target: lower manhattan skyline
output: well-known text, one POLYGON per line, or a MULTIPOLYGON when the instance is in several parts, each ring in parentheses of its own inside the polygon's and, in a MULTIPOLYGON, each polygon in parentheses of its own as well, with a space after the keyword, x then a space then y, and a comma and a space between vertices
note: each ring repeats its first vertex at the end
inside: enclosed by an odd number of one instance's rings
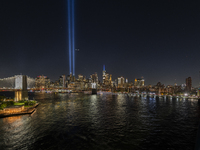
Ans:
MULTIPOLYGON (((199 84, 199 66, 200 61, 198 58, 200 45, 198 41, 200 40, 199 34, 200 28, 198 5, 194 2, 182 1, 167 1, 163 2, 157 1, 134 2, 130 1, 125 2, 112 0, 108 1, 95 1, 90 0, 86 1, 75 1, 74 17, 75 37, 75 55, 75 76, 82 74, 88 77, 95 72, 97 72, 101 81, 102 67, 104 64, 108 72, 116 79, 121 76, 128 78, 129 81, 134 81, 134 79, 144 77, 146 86, 149 84, 154 85, 159 81, 165 85, 184 84, 187 77, 192 77, 192 85, 196 88, 199 84)), ((2 29, 0 37, 1 43, 0 47, 2 52, 0 56, 1 69, 0 78, 4 78, 22 73, 34 78, 42 74, 49 77, 53 81, 57 80, 59 76, 63 74, 68 75, 69 71, 68 16, 67 1, 62 0, 58 2, 52 1, 35 1, 29 2, 21 0, 20 2, 12 1, 12 3, 3 1, 0 7, 2 12, 0 28, 2 29)))

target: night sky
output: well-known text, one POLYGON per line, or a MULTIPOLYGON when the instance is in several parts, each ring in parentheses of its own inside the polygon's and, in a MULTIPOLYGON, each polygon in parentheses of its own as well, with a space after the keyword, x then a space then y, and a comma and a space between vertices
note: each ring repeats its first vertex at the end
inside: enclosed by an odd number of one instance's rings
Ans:
MULTIPOLYGON (((120 76, 123 76, 131 81, 142 76, 145 78, 146 85, 150 84, 154 85, 159 81, 167 85, 172 85, 176 82, 178 85, 184 83, 186 78, 191 76, 193 81, 193 87, 198 86, 199 79, 200 63, 200 3, 196 1, 174 0, 91 0, 75 0, 75 47, 80 50, 76 52, 76 76, 81 73, 87 77, 97 71, 100 79, 102 78, 102 70, 105 63, 107 73, 112 74, 114 79, 120 76)), ((34 78, 39 75, 43 75, 47 76, 53 81, 57 80, 61 74, 69 74, 68 43, 67 0, 0 0, 0 48, 1 52, 0 59, 0 78, 16 75, 21 73, 30 76, 34 78)))

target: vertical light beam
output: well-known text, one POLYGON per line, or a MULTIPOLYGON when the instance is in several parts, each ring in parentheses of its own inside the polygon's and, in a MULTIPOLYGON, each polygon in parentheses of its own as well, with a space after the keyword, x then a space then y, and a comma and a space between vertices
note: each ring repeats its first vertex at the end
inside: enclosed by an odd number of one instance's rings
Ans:
POLYGON ((74 0, 72 0, 72 44, 73 58, 73 74, 75 77, 75 40, 74 27, 74 0))
POLYGON ((71 66, 71 49, 72 51, 71 42, 71 11, 70 6, 71 8, 70 4, 70 0, 68 0, 68 33, 69 47, 69 69, 70 75, 72 73, 71 66))

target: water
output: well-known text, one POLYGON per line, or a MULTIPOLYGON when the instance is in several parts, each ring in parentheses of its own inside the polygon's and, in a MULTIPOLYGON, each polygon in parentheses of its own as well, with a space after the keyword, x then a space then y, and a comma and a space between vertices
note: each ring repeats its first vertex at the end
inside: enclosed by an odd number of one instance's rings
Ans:
POLYGON ((106 149, 110 150, 115 149, 154 150, 190 150, 194 149, 200 115, 200 109, 197 100, 168 100, 160 99, 160 100, 129 97, 125 95, 97 95, 71 94, 58 94, 36 93, 34 97, 40 104, 34 114, 30 115, 19 116, 4 118, 0 118, 0 149, 3 150, 18 149, 22 150, 31 149, 44 150, 59 149, 68 149, 72 150, 79 149, 106 149))

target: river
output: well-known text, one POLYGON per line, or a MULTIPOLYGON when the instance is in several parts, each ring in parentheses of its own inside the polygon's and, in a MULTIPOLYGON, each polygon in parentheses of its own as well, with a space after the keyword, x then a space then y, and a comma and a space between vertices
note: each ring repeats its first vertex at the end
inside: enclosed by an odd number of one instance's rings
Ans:
POLYGON ((90 95, 73 93, 69 94, 35 93, 34 97, 40 104, 32 115, 27 115, 4 118, 0 118, 0 150, 11 150, 15 149, 24 150, 29 149, 40 150, 51 150, 55 149, 59 150, 64 149, 74 150, 79 149, 99 149, 118 150, 116 149, 147 150, 194 150, 200 116, 200 106, 197 100, 159 99, 149 98, 129 97, 123 94, 117 95, 108 94, 96 95, 90 95))

